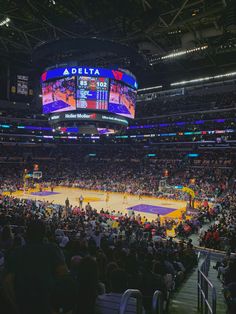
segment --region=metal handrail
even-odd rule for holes
[[[206,256],[206,257],[200,268],[200,269],[203,273],[204,275],[208,276],[209,269],[210,265],[210,255],[209,252]]]
[[[216,314],[216,290],[214,286],[208,278],[207,278],[210,265],[210,254],[208,254],[205,259],[201,266],[198,270],[198,281],[197,285],[198,289],[198,308],[201,312],[202,313],[206,314],[210,313],[212,314]],[[211,296],[211,303],[210,305],[209,298],[209,287],[212,291]]]
[[[199,251],[197,255],[197,261],[199,262],[201,256],[201,252]]]
[[[128,302],[131,297],[133,297],[137,299],[136,314],[142,314],[142,295],[140,291],[135,289],[127,289],[123,294],[121,299],[120,304],[119,314],[124,314],[126,313],[127,305],[128,307]]]
[[[163,305],[162,292],[158,290],[156,290],[153,295],[152,302],[152,314],[163,314]]]

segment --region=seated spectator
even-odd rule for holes
[[[143,303],[146,310],[146,311],[150,311],[151,310],[152,298],[155,291],[158,290],[162,292],[162,295],[165,300],[167,297],[167,287],[165,283],[165,279],[163,275],[159,274],[159,268],[161,268],[160,262],[155,261],[153,264],[151,259],[150,258],[145,260],[142,271],[141,291],[143,295]]]
[[[227,312],[228,314],[232,314],[236,313],[236,282],[233,282],[229,284],[224,288],[224,295],[227,306]]]
[[[77,302],[77,308],[76,313],[79,314],[83,313],[84,314],[94,314],[95,301],[100,289],[98,275],[98,267],[96,261],[91,257],[87,256],[79,260],[77,267],[77,283],[78,287]]]
[[[231,257],[228,263],[228,267],[225,270],[224,276],[223,279],[224,283],[226,286],[233,282],[236,282],[236,259],[235,257]]]
[[[21,314],[34,314],[51,313],[50,295],[52,291],[55,280],[68,274],[68,271],[64,261],[64,258],[59,249],[53,244],[44,242],[45,231],[45,227],[43,223],[39,221],[32,221],[27,228],[27,233],[26,246],[17,248],[13,251],[8,258],[5,265],[6,273],[4,280],[4,285],[5,291],[9,299],[18,311]]]
[[[122,296],[128,287],[128,280],[127,275],[123,270],[119,269],[117,269],[112,272],[110,276],[110,280],[111,292],[109,293],[98,296],[96,300],[96,305],[95,309],[97,314],[117,314],[119,310]],[[131,314],[133,313],[133,314],[137,313],[137,302],[135,298],[130,298],[128,301],[127,308],[127,312]],[[144,311],[143,309],[143,313],[145,313]]]

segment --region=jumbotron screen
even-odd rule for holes
[[[89,68],[90,71],[83,67],[81,68],[59,68],[45,72],[42,76],[42,95],[43,113],[48,114],[58,112],[78,110],[82,109],[93,110],[101,110],[110,112],[130,118],[134,118],[135,114],[135,107],[137,92],[137,84],[134,77],[124,72],[98,68],[94,69]],[[89,74],[93,74],[93,76],[87,75]],[[65,76],[59,78],[58,76]]]
[[[111,112],[122,115],[127,117],[134,118],[135,112],[135,105],[137,93],[136,90],[133,89],[119,82],[112,80],[111,79],[110,85],[109,104],[108,111]]]
[[[77,91],[77,108],[82,109],[103,110],[107,110],[108,108],[108,96],[109,84],[109,80],[108,78],[96,77],[91,77],[79,76],[78,78]]]
[[[48,114],[52,112],[58,112],[74,110],[76,109],[76,79],[73,75],[73,77],[68,77],[48,82],[44,82],[42,85],[42,93],[43,113]]]

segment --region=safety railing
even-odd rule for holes
[[[208,313],[212,314],[216,314],[216,290],[214,286],[207,277],[210,265],[210,254],[207,254],[206,257],[201,266],[198,270],[198,285],[197,283],[198,289],[198,309],[201,313],[208,314]]]
[[[152,314],[163,314],[163,302],[162,295],[161,291],[157,290],[156,290],[153,295],[152,304]]]
[[[211,257],[210,253],[206,253],[208,254],[205,254],[205,258],[203,262],[200,267],[200,269],[206,277],[207,276],[208,276],[209,269],[210,265],[210,261]]]
[[[119,314],[125,314],[127,310],[128,304],[129,306],[129,299],[132,297],[136,298],[137,302],[136,309],[136,314],[142,314],[142,295],[140,291],[135,289],[127,289],[122,296],[120,304],[120,307]]]
[[[143,310],[142,303],[142,295],[140,291],[139,290],[131,289],[127,289],[122,296],[120,304],[120,307],[119,314],[125,314],[128,310],[129,302],[130,298],[136,298],[136,303],[137,301],[136,308],[136,313],[138,314],[142,314]],[[163,302],[162,295],[161,291],[157,290],[156,290],[153,295],[152,302],[152,314],[163,314]]]

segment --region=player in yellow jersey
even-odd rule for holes
[[[105,201],[107,205],[109,202],[110,198],[109,191],[108,193],[107,191]]]
[[[128,196],[126,192],[125,192],[123,196],[123,204],[127,204],[127,200]]]
[[[105,203],[106,201],[106,208],[108,208],[108,204],[110,200],[110,195],[108,191],[106,194]]]

